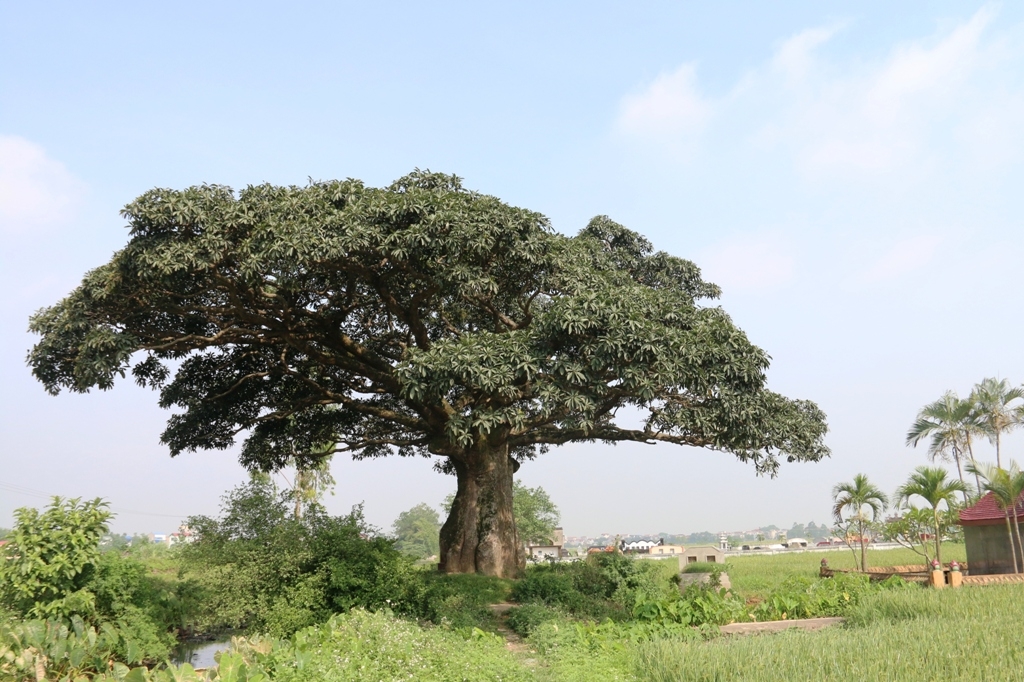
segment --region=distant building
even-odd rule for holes
[[[549,559],[558,559],[569,555],[568,551],[564,549],[564,533],[562,527],[554,528],[551,544],[535,545],[526,544],[526,555],[529,560],[538,561],[543,561]]]
[[[543,561],[549,559],[559,559],[562,555],[562,545],[531,545],[527,546],[527,558],[534,561]]]
[[[688,548],[681,556],[680,561],[681,564],[702,562],[713,563],[724,563],[725,557],[724,551],[717,547],[708,545],[704,546],[696,546]]]
[[[639,553],[649,553],[652,548],[663,544],[663,538],[657,542],[646,540],[639,540],[627,542],[623,540],[619,548],[624,552]]]
[[[653,555],[676,556],[684,554],[685,550],[684,546],[671,544],[669,545],[655,545],[649,549],[649,554]]]
[[[179,530],[169,535],[166,542],[170,545],[173,545],[181,543],[191,543],[196,539],[189,526],[183,524],[179,528]]]
[[[960,511],[960,524],[963,528],[966,548],[968,569],[971,575],[1009,574],[1014,572],[1013,547],[1008,536],[1005,513],[999,507],[993,494],[988,493],[972,506]],[[1016,512],[1019,517],[1024,517],[1024,494],[1016,501]]]

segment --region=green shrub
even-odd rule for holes
[[[864,575],[838,574],[829,579],[797,577],[787,579],[780,587],[770,592],[764,600],[753,611],[752,616],[758,621],[835,616],[844,616],[856,607],[868,595],[879,591],[914,590],[918,587],[895,576],[879,583],[873,583]]]
[[[80,616],[90,618],[94,615],[95,598],[85,589],[91,579],[95,564],[99,557],[99,541],[106,532],[110,513],[106,508],[107,504],[98,498],[84,503],[79,498],[67,500],[55,496],[44,512],[25,507],[15,510],[16,525],[9,537],[9,543],[0,549],[0,605],[22,617],[38,618]]]
[[[101,499],[85,502],[56,498],[43,513],[25,507],[16,511],[17,525],[12,534],[12,543],[3,548],[5,560],[0,561],[0,604],[16,618],[60,621],[77,633],[74,623],[78,622],[102,632],[113,631],[119,633],[110,655],[117,660],[161,660],[168,655],[174,642],[173,631],[183,615],[176,590],[164,581],[151,577],[143,563],[113,551],[101,553],[99,547],[109,516]],[[131,642],[132,652],[128,652],[126,642]]]
[[[639,594],[632,610],[632,618],[638,622],[659,625],[708,626],[717,626],[748,619],[745,602],[730,591],[720,588],[713,584],[694,583],[681,592],[677,591],[659,596]]]
[[[412,559],[395,550],[391,541],[376,534],[365,522],[358,506],[347,516],[333,518],[315,509],[299,520],[291,516],[288,501],[267,482],[256,480],[235,489],[225,497],[221,518],[195,517],[188,521],[198,539],[180,548],[183,576],[193,581],[203,596],[203,609],[198,621],[206,629],[226,627],[285,636],[310,625],[326,621],[332,614],[358,607],[374,610],[388,608],[400,611],[413,611],[421,589]]]
[[[506,617],[506,623],[512,631],[525,638],[534,633],[539,626],[545,623],[561,619],[561,614],[553,608],[540,604],[525,604],[508,610]]]
[[[630,609],[639,595],[655,596],[665,593],[670,587],[659,561],[639,561],[623,555],[608,553],[590,556],[584,561],[535,566],[528,569],[525,577],[513,586],[511,599],[519,603],[540,603],[559,608],[574,616],[600,621],[607,619],[620,620],[628,618]]]
[[[437,624],[457,629],[477,627],[487,629],[493,629],[497,621],[488,605],[507,600],[513,581],[492,577],[472,574],[448,575],[429,570],[419,570],[416,576],[417,580],[407,586],[408,594],[413,595],[406,603],[397,608],[398,612]]]

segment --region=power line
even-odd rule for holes
[[[0,481],[0,489],[22,495],[47,499],[52,499],[55,495],[31,488],[23,486]],[[164,514],[151,512],[147,512],[112,506],[108,508],[113,512],[120,514],[128,514],[158,517],[174,518],[181,520],[187,518],[191,514]]]

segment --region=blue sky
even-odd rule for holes
[[[110,393],[49,398],[24,367],[29,313],[55,302],[127,240],[119,208],[151,186],[179,187],[206,182],[239,186],[350,177],[381,185],[417,167],[460,174],[468,186],[547,214],[558,231],[574,234],[593,215],[606,214],[649,237],[658,248],[692,259],[725,291],[721,304],[773,359],[770,385],[788,395],[816,400],[829,415],[832,458],[821,464],[784,466],[778,479],[762,479],[727,455],[666,447],[574,445],[555,450],[520,471],[527,485],[543,485],[561,507],[566,533],[690,531],[827,520],[831,485],[862,471],[890,491],[925,457],[902,442],[918,408],[952,388],[963,393],[986,375],[1024,381],[1022,302],[1016,277],[1024,260],[1024,126],[1024,6],[954,2],[888,3],[523,3],[502,10],[475,3],[291,3],[17,3],[3,0],[0,11],[0,280],[6,294],[0,302],[0,525],[9,525],[14,507],[45,502],[32,492],[106,497],[118,513],[118,531],[173,529],[180,515],[215,512],[219,494],[245,476],[230,453],[200,453],[171,459],[157,441],[165,418],[154,395],[126,383]],[[370,521],[387,528],[398,512],[422,501],[437,503],[454,487],[453,479],[434,474],[426,460],[336,461],[337,492],[328,505],[339,512],[362,500]],[[1008,440],[1010,455],[1024,462],[1021,434]]]

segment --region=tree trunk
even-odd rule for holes
[[[960,452],[954,446],[953,451],[953,456],[957,467],[959,479],[964,488],[962,492],[964,504],[968,503],[968,495],[966,483],[965,484],[961,462]]]
[[[1017,559],[1017,552],[1014,541],[1014,536],[1011,528],[1010,513],[1008,509],[1004,511],[1006,518],[1007,529],[1011,556],[1013,561],[1014,573],[1019,573],[1019,565]]]
[[[977,463],[973,455],[973,450],[969,436],[968,435],[967,443],[968,453],[972,464],[975,470],[976,486],[976,493],[979,499],[982,495],[982,488],[980,482],[980,476],[977,470]]]
[[[863,520],[858,520],[858,526],[860,538],[861,558],[861,570],[865,572],[867,568],[866,563],[866,559],[865,542],[863,526]]]
[[[933,517],[935,536],[936,559],[939,563],[941,569],[942,566],[941,553],[941,547],[940,526],[937,508],[933,508]]]
[[[1016,533],[1017,546],[1021,556],[1021,563],[1020,567],[1024,570],[1024,545],[1021,540],[1020,527],[1018,516],[1015,505],[1013,508],[1014,526]]]
[[[1000,430],[996,429],[996,447],[997,467],[1002,470],[1001,459],[1001,437]]]
[[[439,570],[446,573],[476,573],[506,578],[521,577],[525,567],[525,560],[514,523],[512,497],[513,464],[508,454],[507,444],[483,443],[451,460],[457,475],[458,487],[450,513],[440,532],[440,553]]]

